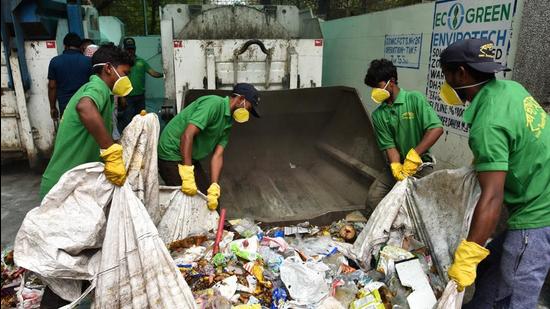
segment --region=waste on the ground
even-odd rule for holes
[[[14,264],[13,253],[14,253],[13,249],[3,249],[1,257],[1,308],[15,308],[30,309],[39,308],[45,287],[41,281],[33,274],[20,267],[18,267]]]
[[[411,236],[406,237],[401,246],[385,245],[373,259],[370,269],[361,269],[348,253],[352,243],[365,226],[366,218],[358,211],[327,226],[316,226],[306,222],[297,225],[262,228],[250,218],[230,220],[223,230],[218,253],[213,255],[214,242],[216,237],[215,231],[191,236],[171,242],[167,246],[175,264],[191,289],[198,308],[276,309],[281,308],[350,308],[354,309],[419,308],[427,304],[432,305],[441,295],[441,282],[432,263],[429,248]],[[13,262],[13,251],[2,251],[2,308],[14,308],[21,302],[24,308],[38,308],[44,289],[43,284],[31,273],[15,266]]]
[[[431,285],[433,280],[438,288],[441,283],[431,260],[429,248],[410,235],[404,240],[401,247],[386,245],[374,259],[370,269],[361,269],[356,262],[349,258],[348,251],[352,242],[365,226],[366,218],[359,213],[353,213],[342,220],[334,222],[328,226],[316,226],[306,222],[297,225],[266,228],[249,218],[230,220],[224,228],[223,238],[219,246],[219,254],[211,255],[215,237],[214,231],[201,235],[196,235],[168,244],[173,258],[191,289],[199,308],[351,308],[355,309],[420,308],[413,303],[418,301],[418,295],[422,295],[424,303],[431,302],[441,295]],[[417,276],[419,270],[423,276],[418,284],[409,282],[411,274]],[[401,279],[400,272],[404,273]]]

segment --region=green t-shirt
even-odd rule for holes
[[[150,66],[143,58],[136,56],[135,63],[131,68],[130,75],[129,73],[129,78],[132,84],[133,90],[127,96],[134,96],[143,95],[145,92],[145,75],[147,71],[151,68]]]
[[[103,119],[108,132],[112,132],[112,117],[114,102],[109,88],[102,79],[96,75],[92,75],[88,83],[84,84],[72,97],[69,102],[61,119],[56,138],[54,147],[54,151],[49,163],[42,177],[40,188],[40,198],[42,199],[58,181],[63,174],[69,170],[79,165],[90,162],[100,162],[100,150],[99,146],[93,137],[83,125],[77,112],[76,107],[80,99],[84,97],[89,97],[96,105]]]
[[[206,157],[219,145],[225,148],[228,142],[229,137],[232,125],[232,120],[229,103],[229,97],[222,97],[214,95],[201,97],[186,107],[169,122],[164,129],[159,140],[158,151],[158,158],[169,161],[183,161],[180,150],[180,144],[181,136],[189,124],[193,124],[199,128],[201,132],[193,139],[192,160],[200,160]]]
[[[470,124],[469,144],[474,156],[475,167],[477,172],[500,171],[507,171],[505,183],[504,201],[509,208],[509,215],[508,224],[510,229],[526,229],[550,226],[550,126],[548,116],[526,89],[517,82],[505,80],[491,80],[476,95],[464,113],[464,121]]]
[[[373,112],[372,118],[378,145],[381,150],[393,148],[397,148],[403,161],[410,149],[416,147],[423,137],[427,130],[434,128],[442,127],[441,121],[434,110],[428,103],[424,95],[416,91],[407,91],[401,88],[398,95],[393,104],[390,105],[384,102]]]

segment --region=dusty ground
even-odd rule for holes
[[[26,163],[22,161],[2,165],[1,170],[1,243],[2,247],[12,245],[19,227],[27,212],[31,209],[39,205],[40,201],[38,195],[41,176],[39,173],[31,171]],[[546,284],[542,291],[538,309],[550,309],[550,276],[546,279]]]

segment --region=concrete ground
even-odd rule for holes
[[[40,205],[39,193],[39,189],[41,178],[41,174],[35,171],[31,171],[26,161],[16,161],[2,164],[1,171],[1,244],[2,248],[13,244],[16,234],[27,212],[31,209]]]
[[[28,211],[33,208],[39,206],[40,202],[38,195],[41,177],[40,173],[31,171],[28,165],[25,161],[7,163],[2,165],[1,170],[1,244],[2,248],[13,245],[14,239],[23,219]],[[548,276],[540,298],[538,309],[550,309],[550,276]]]

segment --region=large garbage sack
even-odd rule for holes
[[[392,190],[380,203],[374,211],[362,232],[358,236],[351,250],[351,254],[364,269],[370,269],[372,257],[377,256],[382,246],[386,244],[400,247],[405,236],[414,235],[431,249],[433,262],[437,269],[439,277],[444,281],[448,281],[447,270],[452,262],[454,252],[461,239],[467,236],[474,210],[480,195],[480,190],[474,170],[470,168],[463,168],[454,170],[443,170],[435,172],[421,179],[409,178],[396,184]],[[462,296],[456,294],[449,300],[452,289],[447,286],[445,301],[451,302]]]
[[[181,191],[180,187],[170,186],[160,186],[159,193],[162,197],[159,203],[163,213],[163,217],[158,225],[158,229],[160,237],[166,244],[191,236],[203,234],[216,229],[218,225],[219,215],[217,211],[210,211],[207,206],[205,195],[199,192],[194,196],[188,196]]]
[[[127,180],[130,184],[134,192],[144,204],[154,224],[158,224],[162,216],[162,212],[159,206],[159,190],[158,171],[157,150],[160,128],[157,116],[153,112],[143,116],[136,116],[132,121],[124,130],[120,141],[124,150],[123,157],[127,171]]]
[[[95,308],[194,308],[195,304],[193,296],[187,284],[181,275],[141,202],[131,190],[126,183],[123,187],[115,187],[104,239],[100,266],[98,274],[94,305]]]
[[[78,166],[64,174],[43,200],[40,207],[36,207],[28,212],[16,236],[14,247],[14,259],[16,264],[40,275],[55,293],[66,300],[71,301],[77,299],[81,292],[81,280],[92,280],[97,272],[101,251],[106,220],[105,211],[111,200],[113,186],[105,177],[103,173],[103,163],[89,163]]]
[[[74,301],[81,295],[81,280],[92,280],[98,272],[105,232],[106,218],[113,193],[114,187],[103,175],[103,163],[89,163],[78,166],[64,174],[43,200],[40,207],[32,209],[26,216],[16,237],[14,248],[15,263],[38,274],[56,294],[68,301]],[[158,199],[158,180],[152,170],[156,169],[156,151],[158,136],[158,120],[155,114],[135,117],[124,132],[122,140],[126,165],[129,172],[129,176],[125,186],[130,186],[135,195],[147,203],[151,203],[153,207],[147,209],[149,214],[160,219],[161,215]],[[155,228],[152,232],[157,233]]]

